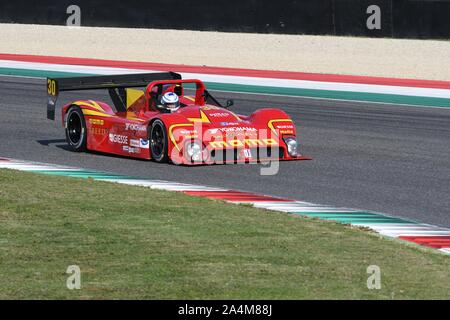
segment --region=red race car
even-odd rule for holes
[[[184,81],[179,73],[160,73],[47,79],[48,102],[47,107],[47,118],[54,120],[56,103],[59,92],[66,91],[104,89],[108,90],[112,102],[112,106],[104,102],[89,100],[79,100],[65,105],[62,109],[62,121],[65,128],[67,142],[73,151],[83,151],[88,150],[144,159],[152,159],[157,162],[170,162],[187,165],[220,163],[257,162],[272,160],[305,160],[309,158],[300,155],[296,137],[296,126],[286,113],[279,109],[260,109],[247,116],[236,114],[228,109],[233,105],[233,100],[228,100],[225,106],[221,105],[206,89],[202,81],[192,79]],[[185,90],[193,93],[188,95]]]

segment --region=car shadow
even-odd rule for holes
[[[66,139],[47,139],[43,140],[37,140],[35,141],[41,145],[48,147],[51,145],[53,145],[58,148],[65,150],[70,151],[70,149],[66,142]]]
[[[36,140],[37,143],[46,147],[53,146],[57,148],[61,149],[65,151],[74,152],[68,145],[66,139],[47,139],[45,140]],[[137,158],[128,157],[119,155],[112,154],[95,151],[88,150],[84,153],[105,157],[123,159],[132,160],[145,161],[149,161],[149,160]]]

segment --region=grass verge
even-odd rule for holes
[[[0,170],[0,299],[347,299],[450,299],[450,257],[432,251],[381,237],[372,233],[335,223],[322,221],[195,197],[190,197],[180,193],[87,180],[33,174],[9,170]],[[68,265],[78,265],[81,270],[81,290],[68,290],[66,285]],[[370,264],[381,267],[381,289],[368,290],[367,285],[367,268]]]

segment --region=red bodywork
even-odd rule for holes
[[[87,132],[87,149],[95,151],[143,159],[152,159],[149,136],[149,129],[155,119],[160,119],[164,124],[167,131],[168,143],[168,153],[173,163],[190,165],[219,163],[254,162],[271,159],[288,160],[304,160],[311,159],[298,155],[293,157],[288,154],[286,145],[283,138],[297,136],[294,123],[286,113],[279,109],[260,109],[248,116],[238,115],[227,109],[213,104],[208,104],[205,100],[205,85],[199,80],[161,80],[151,82],[144,91],[132,89],[127,89],[127,112],[115,112],[112,107],[103,102],[88,100],[78,101],[65,105],[62,110],[62,118],[64,126],[67,112],[74,105],[81,107],[85,119]],[[181,106],[178,111],[171,113],[164,113],[155,107],[156,102],[153,94],[159,86],[164,86],[164,92],[174,91],[179,95]],[[204,148],[202,161],[194,162],[185,155],[186,144],[193,141],[200,143]],[[195,96],[184,95],[184,87],[196,85]]]

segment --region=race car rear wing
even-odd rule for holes
[[[90,76],[84,77],[58,78],[47,78],[47,91],[48,95],[47,110],[47,118],[51,120],[55,120],[55,110],[59,92],[66,91],[90,90],[97,89],[108,89],[113,100],[120,99],[114,89],[120,89],[136,87],[142,87],[147,86],[150,82],[160,80],[178,80],[182,78],[180,74],[172,72],[165,72],[163,73],[131,74],[125,75]]]

